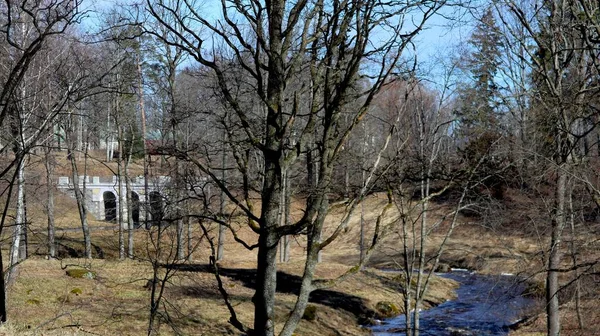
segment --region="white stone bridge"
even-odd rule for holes
[[[82,188],[85,180],[86,193],[85,198],[88,212],[93,215],[96,219],[112,222],[119,220],[119,195],[122,194],[124,200],[126,193],[126,183],[123,181],[121,190],[119,190],[119,176],[102,177],[94,176],[79,176],[79,187]],[[147,212],[142,204],[149,204],[151,214],[162,214],[164,205],[164,201],[165,195],[161,192],[169,182],[170,178],[166,176],[160,176],[148,180],[148,200],[145,194],[145,185],[143,177],[136,177],[131,179],[130,184],[132,193],[131,210],[126,206],[123,208],[124,212],[124,216],[128,216],[128,211],[132,211],[132,217],[134,225],[138,226],[145,220]],[[73,183],[69,177],[59,177],[57,187],[60,190],[75,198]]]

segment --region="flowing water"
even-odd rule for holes
[[[525,298],[521,295],[526,287],[516,277],[505,275],[498,276],[482,275],[464,271],[456,271],[451,273],[443,274],[444,277],[456,280],[460,285],[456,292],[458,297],[454,300],[448,301],[436,307],[421,312],[421,335],[451,336],[462,335],[476,335],[486,336],[507,335],[509,330],[508,326],[512,324],[524,315],[524,311],[534,303],[532,299]],[[373,333],[378,336],[391,336],[404,335],[405,319],[403,315],[384,321],[383,325],[372,327]]]

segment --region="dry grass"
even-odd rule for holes
[[[33,202],[28,208],[31,224],[30,251],[41,255],[27,260],[18,266],[16,280],[8,289],[9,323],[0,329],[0,334],[11,335],[141,335],[146,333],[150,292],[144,287],[151,276],[150,264],[146,259],[155,249],[147,230],[135,230],[135,252],[137,260],[118,261],[118,230],[99,230],[110,223],[98,221],[89,216],[95,257],[101,256],[106,259],[87,260],[67,258],[67,247],[80,253],[83,248],[81,232],[77,231],[58,231],[57,238],[64,260],[46,260],[41,256],[46,252],[45,215],[41,202]],[[392,301],[401,307],[402,296],[399,285],[389,280],[394,275],[373,270],[360,273],[324,292],[318,293],[314,303],[317,307],[317,319],[311,322],[302,320],[297,331],[298,335],[360,335],[370,333],[358,325],[357,318],[362,315],[371,315],[378,301]],[[218,291],[213,274],[200,271],[177,271],[166,286],[165,301],[172,323],[163,323],[159,333],[166,335],[177,334],[219,335],[237,333],[227,322],[229,314]],[[229,234],[225,248],[226,259],[221,263],[224,285],[230,295],[239,319],[247,325],[251,325],[253,317],[252,290],[248,280],[252,280],[256,262],[255,251],[248,251],[233,241],[233,237]],[[317,277],[324,279],[334,278],[346,272],[358,257],[356,226],[358,222],[356,215],[351,221],[350,230],[337,242],[326,249],[323,262],[317,268]],[[304,236],[300,236],[291,243],[292,262],[280,265],[283,288],[279,290],[276,308],[276,326],[280,329],[295,301],[293,290],[302,272],[306,241]],[[58,228],[78,228],[80,224],[74,200],[57,192],[56,207],[56,224]],[[431,302],[442,302],[453,296],[454,282],[441,280],[441,286],[434,286],[427,299]],[[201,232],[195,227],[194,242],[202,241],[193,254],[194,263],[201,265],[206,264],[210,253],[206,239],[200,240]],[[74,279],[67,276],[64,269],[74,267],[88,267],[97,274],[97,279]],[[255,242],[257,237],[238,218],[238,236],[250,243]],[[328,234],[337,223],[342,213],[340,208],[329,217]],[[162,242],[167,246],[174,246],[174,230],[169,229]],[[367,200],[369,207],[376,208],[383,204],[381,198],[375,197]],[[295,202],[295,216],[300,216],[299,203]],[[343,263],[337,262],[341,256],[350,257]],[[370,213],[366,217],[370,222],[377,216]],[[211,233],[216,233],[217,226],[212,226]]]
[[[32,258],[20,264],[17,281],[9,288],[9,325],[0,330],[6,335],[37,334],[64,334],[83,335],[89,332],[102,335],[140,335],[145,333],[147,326],[149,291],[144,287],[151,274],[148,263],[128,260],[118,261],[71,259],[59,261]],[[402,299],[397,286],[390,283],[390,274],[368,270],[317,296],[317,320],[313,322],[301,321],[297,335],[356,335],[368,333],[356,324],[357,311],[371,311],[377,302],[386,300],[400,303]],[[179,271],[168,283],[165,295],[173,321],[173,326],[161,326],[161,334],[168,335],[176,333],[171,327],[183,334],[216,335],[236,333],[226,322],[229,315],[222,302],[211,273]],[[230,276],[224,277],[224,286],[228,291],[241,321],[250,326],[252,319],[252,289],[247,286],[248,279],[243,277],[253,271],[249,269],[231,269]],[[276,323],[281,327],[286,315],[293,306],[295,297],[284,290],[278,297],[276,312]],[[451,295],[454,285],[449,281],[442,281],[447,287],[435,286],[427,300],[442,302]],[[65,268],[87,267],[97,273],[97,279],[74,279],[66,275]],[[318,275],[329,277],[343,273],[348,266],[325,263],[319,266]],[[281,270],[291,279],[297,281],[301,262],[282,265]]]
[[[8,290],[10,324],[0,327],[0,335],[140,335],[146,333],[150,292],[144,286],[152,273],[147,258],[155,250],[147,230],[136,230],[135,235],[135,260],[118,261],[118,230],[99,230],[109,224],[89,217],[96,257],[103,256],[103,260],[95,259],[90,263],[82,259],[45,260],[40,256],[46,253],[45,241],[46,219],[44,209],[45,186],[28,185],[28,216],[32,223],[30,252],[41,255],[23,262],[18,269],[18,277]],[[511,232],[494,232],[468,223],[470,219],[460,218],[458,227],[448,243],[442,262],[454,267],[477,269],[483,273],[505,272],[530,276],[542,269],[540,250],[545,242]],[[402,295],[397,283],[390,282],[391,274],[369,268],[321,295],[327,299],[316,299],[317,321],[301,321],[297,335],[360,335],[369,333],[356,323],[358,315],[372,311],[378,301],[402,302]],[[161,326],[161,334],[168,335],[176,333],[214,335],[237,333],[227,322],[229,314],[218,291],[213,273],[186,270],[177,272],[169,281],[165,295],[173,324]],[[222,263],[224,286],[230,294],[240,320],[251,326],[253,315],[251,280],[256,263],[256,251],[248,251],[234,241],[230,233],[225,248],[226,259]],[[359,259],[360,210],[359,206],[344,233],[323,251],[323,262],[317,267],[317,278],[332,279],[350,269]],[[290,291],[301,274],[305,255],[306,237],[300,234],[291,241],[291,262],[279,265],[283,278],[279,283],[291,287],[280,289],[276,309],[277,327],[281,328],[285,318],[294,304],[295,295]],[[398,267],[401,256],[398,232],[391,231],[373,257],[371,265],[382,268]],[[56,226],[60,229],[81,227],[74,199],[56,192]],[[374,195],[364,200],[366,236],[371,237],[375,221],[386,201],[385,195]],[[58,230],[57,235],[62,257],[67,257],[69,249],[81,252],[83,248],[81,232]],[[436,278],[426,299],[429,303],[442,302],[453,296],[454,282]],[[193,262],[200,265],[206,264],[210,253],[206,239],[201,239],[201,231],[195,227],[194,242],[202,241],[194,251]],[[70,264],[89,267],[98,274],[97,279],[74,279],[67,276],[63,268]],[[242,217],[234,217],[233,223],[240,237],[250,244],[256,243],[257,236],[245,224]],[[344,217],[344,206],[338,206],[328,215],[324,238],[329,236]],[[94,164],[92,159],[88,175],[106,176],[116,169],[116,164]],[[448,223],[444,222],[427,240],[430,255],[443,238]],[[585,308],[588,325],[599,325],[596,301],[588,300]],[[513,335],[536,335],[543,331],[544,317]],[[573,315],[565,309],[565,333],[569,335],[587,335],[575,332]],[[70,174],[66,158],[58,155],[57,176]],[[442,204],[431,210],[431,220],[439,218],[450,209]],[[293,202],[292,218],[298,219],[302,214],[302,201]],[[384,224],[391,224],[398,216],[398,210],[392,210],[384,220]],[[172,247],[175,235],[170,229],[162,242]],[[132,175],[141,174],[141,166],[132,164]],[[216,235],[217,226],[210,227],[211,235]],[[599,253],[597,249],[590,248],[587,254]],[[157,173],[161,168],[157,161],[154,168]],[[590,329],[588,336],[600,332]],[[536,280],[540,280],[543,274],[538,272]],[[4,230],[5,240],[10,231]]]

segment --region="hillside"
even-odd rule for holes
[[[46,260],[45,182],[40,177],[32,180],[43,182],[27,184],[30,258],[17,266],[8,289],[9,323],[0,329],[7,335],[36,334],[53,335],[117,334],[122,335],[139,335],[147,333],[150,293],[147,282],[152,278],[151,258],[157,250],[153,232],[142,229],[135,230],[135,259],[118,261],[118,228],[116,224],[97,220],[89,214],[95,258],[91,261],[79,259],[83,254],[82,236],[75,200],[57,191],[55,201],[57,234],[58,260]],[[316,318],[309,318],[300,324],[297,335],[357,335],[370,333],[359,325],[382,315],[377,312],[377,302],[392,302],[401,309],[402,289],[394,274],[380,271],[386,269],[401,269],[403,253],[399,228],[393,225],[399,220],[398,208],[393,208],[383,220],[382,225],[389,227],[366,268],[329,289],[312,294],[311,302],[316,308]],[[513,230],[484,227],[478,218],[459,216],[456,228],[447,242],[440,261],[444,267],[465,268],[488,274],[512,273],[518,275],[527,282],[533,295],[544,295],[542,252],[545,241],[512,222]],[[176,267],[161,269],[159,273],[172,272],[165,286],[164,307],[169,316],[163,316],[160,334],[239,334],[227,321],[230,317],[209,266],[210,246],[196,222],[190,226],[193,252],[189,261],[177,263]],[[252,321],[252,290],[256,264],[256,254],[239,245],[229,231],[226,239],[224,260],[219,263],[224,288],[227,292],[240,320],[248,326]],[[333,279],[352,269],[359,259],[360,213],[357,209],[341,236],[323,251],[322,260],[317,269],[318,279]],[[281,322],[293,306],[305,257],[306,235],[297,235],[291,241],[291,262],[279,264],[277,314]],[[565,335],[589,335],[595,333],[600,313],[592,309],[597,301],[598,285],[587,278],[581,305],[587,328],[579,331],[572,307],[574,303],[571,285],[560,298],[565,308]],[[441,222],[427,238],[428,254],[432,254],[439,246],[451,223],[441,218],[453,208],[450,202],[434,202],[430,216],[431,222]],[[363,219],[366,224],[365,236],[371,238],[377,218],[387,201],[384,194],[373,194],[364,200]],[[452,298],[455,285],[453,281],[436,278],[427,297],[427,306],[438,304]],[[535,317],[512,335],[537,335],[544,330],[545,319],[541,307],[531,309],[530,315]],[[345,215],[346,206],[339,204],[332,207],[326,221],[325,236],[332,233]],[[237,237],[251,245],[256,242],[256,236],[238,215],[230,217],[237,229]],[[106,176],[115,166],[90,160],[89,175]],[[172,227],[165,231],[162,242],[168,256],[175,254],[175,233]],[[506,198],[507,206],[506,218],[517,218],[516,213],[523,212],[515,194]],[[95,279],[78,279],[67,276],[66,270],[86,268],[95,273]],[[600,251],[593,242],[587,249],[580,251],[580,259],[598,260]],[[11,230],[7,226],[3,232],[2,254],[6,266]],[[297,198],[292,201],[292,218],[301,218],[304,199]],[[29,176],[42,176],[43,172],[40,162],[33,162],[27,169]],[[59,156],[55,177],[69,174],[69,169]],[[218,227],[209,224],[209,236],[214,239]],[[570,274],[565,274],[562,281],[568,283]],[[154,172],[160,172],[158,160]],[[577,239],[586,240],[588,236],[582,235]]]

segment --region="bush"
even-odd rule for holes
[[[308,321],[312,321],[316,320],[317,307],[314,305],[307,305],[303,314],[302,319],[304,319]]]
[[[546,294],[546,286],[544,281],[539,281],[532,279],[528,281],[527,282],[527,286],[523,292],[523,296],[533,298],[544,298]]]
[[[391,302],[387,301],[382,301],[377,303],[375,308],[379,314],[382,318],[388,318],[396,316],[400,314],[400,310],[397,305]]]

